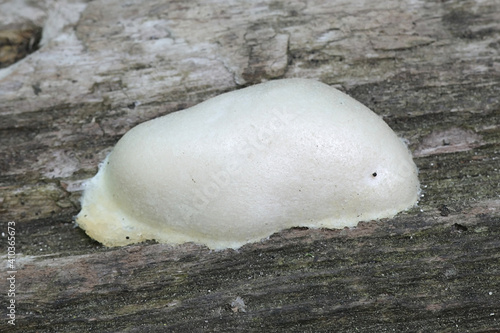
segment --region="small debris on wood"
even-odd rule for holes
[[[452,225],[452,230],[458,232],[464,232],[468,230],[468,228],[466,226],[456,223]]]
[[[246,312],[246,306],[243,299],[239,296],[237,296],[235,300],[231,302],[231,309],[234,313],[241,312]]]
[[[443,216],[448,216],[450,214],[450,210],[446,205],[442,204],[438,209],[440,211],[440,215]]]

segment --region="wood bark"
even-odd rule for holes
[[[7,259],[8,221],[15,222],[16,326],[7,324],[7,269],[2,269],[0,332],[230,332],[237,331],[284,332],[500,332],[500,5],[497,0],[402,1],[213,1],[67,0],[30,2],[12,1],[0,3],[0,30],[22,29],[25,24],[43,28],[41,48],[18,62],[0,70],[0,222],[2,255]],[[314,78],[343,90],[375,111],[408,143],[420,171],[423,194],[418,206],[391,219],[361,222],[357,228],[338,230],[287,229],[260,243],[246,245],[239,250],[212,251],[195,244],[171,246],[152,242],[117,248],[104,248],[75,226],[72,217],[79,212],[82,183],[96,173],[98,165],[121,136],[136,124],[198,103],[210,97],[262,81],[290,77]]]

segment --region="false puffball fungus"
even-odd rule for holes
[[[220,95],[188,109],[142,123],[125,134],[105,160],[96,176],[87,184],[82,201],[82,209],[77,218],[78,224],[93,238],[107,246],[123,245],[154,239],[162,243],[177,244],[187,242],[204,244],[213,249],[237,248],[247,243],[259,241],[282,229],[298,226],[317,228],[339,228],[354,226],[360,221],[390,217],[416,204],[419,191],[417,169],[406,146],[380,117],[363,105],[345,94],[320,82],[302,79],[282,79],[268,82]]]

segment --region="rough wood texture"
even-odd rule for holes
[[[16,64],[0,70],[0,231],[6,233],[8,221],[16,221],[16,326],[11,328],[3,314],[0,331],[19,332],[200,332],[223,331],[294,332],[499,332],[500,326],[500,5],[497,0],[471,1],[195,1],[68,1],[5,2],[0,4],[0,21],[9,29],[27,22],[44,27],[41,48]],[[152,243],[108,249],[91,240],[71,222],[78,210],[82,182],[95,174],[98,165],[124,132],[140,122],[184,108],[221,93],[265,80],[286,77],[314,78],[344,90],[382,116],[409,143],[418,163],[424,195],[418,207],[391,220],[362,222],[357,228],[342,230],[288,229],[261,243],[249,245],[237,251],[212,252],[203,247],[190,244],[174,247]],[[8,302],[4,277],[0,282],[2,309]],[[6,253],[6,234],[2,234],[2,254]]]

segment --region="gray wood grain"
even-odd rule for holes
[[[16,222],[16,326],[8,325],[5,315],[0,324],[0,332],[235,332],[499,332],[500,328],[500,6],[496,0],[472,1],[211,1],[98,1],[12,2],[0,3],[0,31],[28,23],[44,27],[41,48],[13,65],[0,70],[0,222],[2,255],[6,253],[7,221]],[[362,222],[357,228],[340,230],[291,229],[275,234],[261,243],[249,244],[240,249],[215,252],[197,245],[168,246],[152,242],[119,248],[104,248],[75,226],[71,219],[79,212],[82,183],[96,173],[98,164],[127,130],[143,121],[194,105],[212,96],[266,80],[290,77],[313,78],[337,87],[371,108],[408,142],[420,171],[423,194],[419,206],[392,219]],[[9,299],[3,290],[0,297],[3,310]],[[5,278],[1,278],[0,291],[8,288]]]

